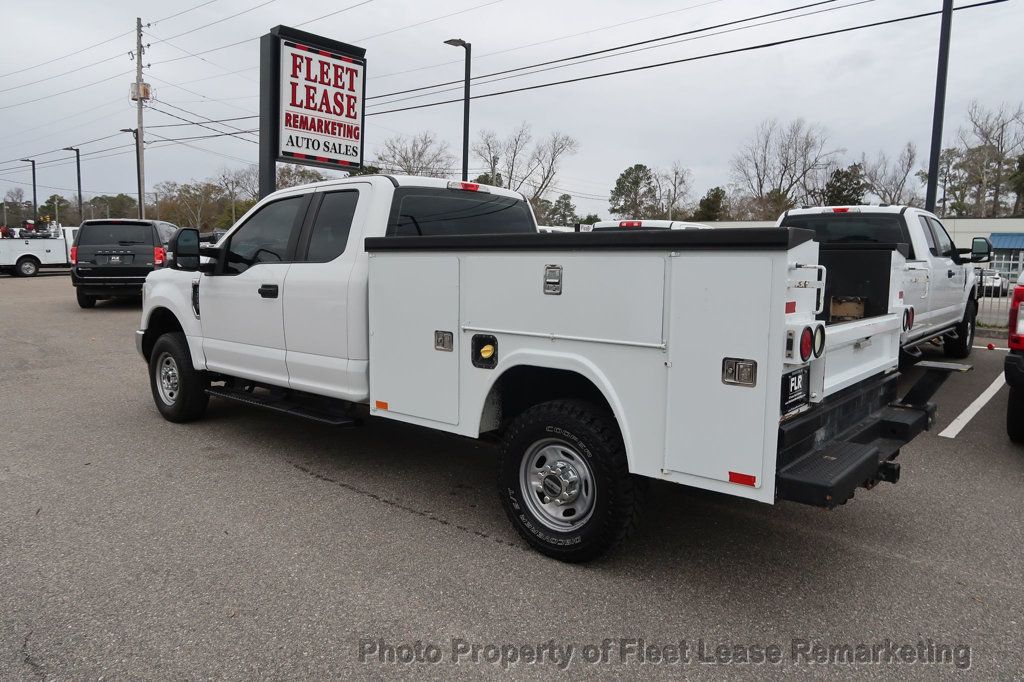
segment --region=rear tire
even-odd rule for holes
[[[16,263],[15,272],[18,276],[25,277],[32,277],[37,275],[39,270],[39,263],[34,257],[23,257]]]
[[[84,294],[80,289],[76,289],[76,297],[79,306],[84,309],[89,309],[94,307],[97,301],[95,297]]]
[[[157,409],[166,420],[176,423],[183,423],[196,420],[202,417],[208,405],[209,397],[205,392],[210,382],[206,373],[194,369],[185,337],[183,333],[168,333],[159,337],[154,345],[150,358],[149,369],[151,389]]]
[[[513,526],[530,545],[545,555],[567,562],[585,562],[605,554],[626,538],[637,523],[647,481],[630,473],[623,442],[614,416],[606,410],[579,400],[558,400],[533,406],[514,419],[502,441],[498,465],[498,487],[502,503]]]
[[[945,338],[944,343],[944,352],[947,357],[961,359],[967,358],[971,353],[975,335],[975,326],[977,310],[977,303],[971,299],[966,306],[964,319],[956,327],[957,338]]]
[[[1006,422],[1006,426],[1008,437],[1015,443],[1024,443],[1024,388],[1020,387],[1010,387],[1007,409]]]

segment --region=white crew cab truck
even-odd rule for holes
[[[168,248],[168,266],[147,276],[137,348],[148,363],[153,399],[163,417],[181,423],[202,417],[211,395],[338,425],[354,425],[363,417],[389,419],[474,438],[492,434],[501,438],[498,493],[513,525],[532,546],[561,560],[582,561],[597,556],[622,539],[635,520],[648,478],[659,479],[769,503],[783,498],[830,508],[847,501],[858,487],[898,479],[897,453],[931,421],[930,388],[918,385],[900,400],[897,395],[897,355],[906,312],[895,291],[879,286],[863,319],[827,325],[815,318],[822,308],[825,276],[811,232],[791,229],[660,230],[577,234],[539,234],[528,202],[516,192],[469,183],[382,175],[348,178],[278,191],[259,202],[212,247],[201,247],[195,229],[179,229]],[[904,263],[898,251],[850,251],[881,282],[899,274]],[[723,268],[741,275],[722,280]]]
[[[984,237],[975,238],[970,249],[957,249],[938,217],[922,209],[906,206],[876,206],[864,205],[793,209],[783,214],[778,221],[779,226],[812,230],[821,248],[821,262],[836,276],[841,268],[857,266],[844,257],[843,250],[867,247],[899,249],[907,259],[902,279],[902,295],[911,316],[910,327],[903,335],[902,344],[905,353],[914,359],[922,354],[918,347],[930,341],[941,342],[948,357],[968,358],[974,341],[977,310],[978,276],[974,265],[991,259],[991,243]],[[826,284],[827,315],[838,317],[857,316],[861,307],[860,300],[869,296],[872,288],[880,284],[869,277],[862,277],[857,291],[846,291],[843,300],[833,296],[831,287]]]

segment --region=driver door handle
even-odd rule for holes
[[[956,274],[954,270],[950,269],[947,272],[947,277],[949,278],[953,278],[955,275]]]
[[[278,298],[279,289],[278,285],[274,284],[263,284],[258,290],[259,295],[264,298]]]

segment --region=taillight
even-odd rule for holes
[[[800,348],[800,357],[803,362],[810,360],[813,350],[814,333],[810,327],[806,327],[801,331],[799,350]]]
[[[621,228],[638,228],[642,227],[642,221],[636,220],[628,220],[624,221],[620,221],[619,226]]]
[[[1011,349],[1016,350],[1024,350],[1024,285],[1019,285],[1014,289],[1009,318],[1009,335],[1008,342]]]
[[[157,266],[161,266],[165,263],[166,257],[166,251],[164,247],[160,246],[155,246],[153,251],[154,265]]]
[[[70,263],[73,265],[77,264],[77,246],[72,246],[70,250]]]

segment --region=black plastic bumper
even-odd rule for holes
[[[141,295],[143,285],[145,281],[146,276],[101,277],[81,276],[72,269],[71,278],[73,286],[82,290],[84,294],[99,296],[136,296]]]
[[[896,399],[900,374],[881,375],[865,381],[827,399],[810,411],[780,425],[778,441],[776,492],[778,498],[831,509],[848,501],[859,487],[870,488],[880,482],[897,482],[900,475],[900,465],[894,461],[901,449],[934,422],[935,406],[928,401],[951,371],[964,371],[964,366],[934,363],[900,401]]]
[[[1004,373],[1007,384],[1014,388],[1024,388],[1024,352],[1016,351],[1010,351],[1005,358],[1004,367]]]

